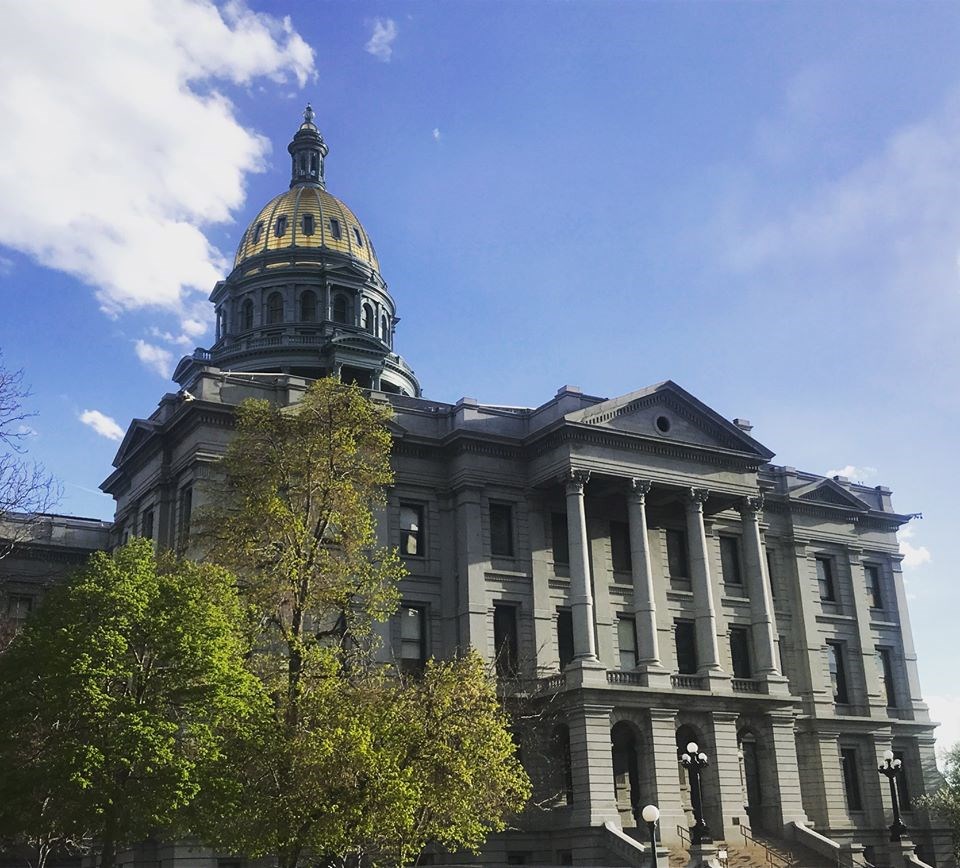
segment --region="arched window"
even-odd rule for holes
[[[268,298],[267,309],[267,324],[274,324],[283,322],[283,298],[280,292],[272,292]]]
[[[389,343],[390,336],[389,331],[388,319],[386,315],[381,316],[381,332],[380,337],[384,342]]]
[[[316,313],[317,301],[316,294],[311,290],[304,290],[300,296],[300,320],[306,322],[312,322],[316,320]]]
[[[244,330],[252,329],[254,324],[254,302],[250,299],[246,299],[241,306],[241,328]]]
[[[275,228],[275,234],[277,237],[281,237],[285,234],[287,226],[287,218],[284,214],[277,218]]]
[[[337,294],[334,299],[333,312],[333,318],[335,322],[345,324],[349,323],[348,314],[348,302],[346,296],[342,294]]]
[[[312,235],[314,232],[314,215],[310,213],[306,213],[302,215],[302,230],[304,235]]]
[[[362,308],[363,318],[363,326],[368,333],[375,334],[375,324],[376,322],[373,307],[368,303],[364,303]]]
[[[259,221],[254,228],[252,235],[251,243],[256,244],[259,240],[261,236],[263,229],[264,224],[263,221]]]

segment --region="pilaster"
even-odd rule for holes
[[[780,807],[780,820],[781,826],[791,822],[807,824],[809,820],[803,808],[799,766],[798,762],[794,715],[790,712],[771,712],[766,717],[769,726],[771,754]]]
[[[493,659],[488,626],[488,602],[486,598],[485,560],[482,533],[481,488],[471,486],[459,489],[456,494],[456,518],[458,601],[457,620],[458,624],[457,639],[459,647],[464,650],[472,645],[485,660]]]
[[[687,827],[686,816],[682,805],[678,783],[680,771],[676,741],[677,709],[651,708],[649,712],[654,786],[656,794],[656,803],[661,813],[660,828],[663,842],[667,844],[679,842],[676,830],[677,825]]]
[[[541,498],[531,495],[528,499],[528,524],[531,552],[533,627],[535,649],[534,649],[536,672],[559,668],[559,659],[556,638],[556,620],[551,605],[549,581],[552,572],[546,546],[543,504]]]
[[[713,731],[714,753],[709,759],[715,765],[721,816],[724,829],[711,829],[713,840],[723,840],[728,831],[733,832],[740,824],[749,825],[745,807],[745,797],[741,776],[736,721],[739,716],[737,712],[713,711],[710,716]]]
[[[572,821],[574,825],[595,826],[611,821],[619,826],[620,818],[615,799],[610,729],[610,716],[612,706],[584,703],[576,706],[568,717],[574,793]]]
[[[839,731],[819,729],[801,733],[797,740],[797,754],[803,791],[805,795],[805,807],[814,823],[821,828],[837,828],[849,825],[839,749]]]

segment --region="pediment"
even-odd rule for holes
[[[807,502],[813,502],[857,510],[870,510],[870,505],[830,478],[826,478],[805,485],[791,491],[790,494],[792,498]]]
[[[610,430],[648,437],[664,441],[695,445],[700,447],[752,454],[766,461],[773,457],[774,453],[755,440],[740,428],[717,413],[671,381],[666,382],[616,398],[607,400],[567,415],[566,420]]]
[[[141,419],[133,419],[119,447],[113,462],[113,467],[119,467],[126,458],[155,433],[159,426],[155,423]]]

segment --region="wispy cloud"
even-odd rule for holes
[[[398,34],[398,28],[396,23],[393,19],[376,17],[372,22],[372,33],[365,47],[366,52],[383,62],[388,62],[392,59],[393,44]]]
[[[79,414],[79,421],[94,430],[97,434],[110,440],[119,441],[123,439],[124,431],[114,419],[98,410],[85,410]]]
[[[840,476],[858,482],[866,482],[874,478],[877,473],[877,468],[866,466],[861,467],[849,464],[837,469],[827,470],[825,475],[829,477]]]
[[[165,379],[169,379],[172,373],[173,365],[173,352],[140,339],[135,342],[135,350],[139,359],[146,367]]]
[[[111,315],[152,305],[190,318],[190,303],[206,295],[228,267],[225,257],[208,241],[204,228],[228,221],[245,200],[245,176],[263,169],[269,144],[238,121],[233,105],[217,88],[224,83],[251,87],[257,80],[303,84],[315,75],[313,51],[285,18],[254,12],[235,0],[218,5],[210,0],[133,0],[105,26],[85,5],[64,0],[16,4],[7,6],[0,36],[0,76],[8,84],[0,92],[0,114],[4,119],[4,159],[0,171],[0,244],[22,252],[44,265],[71,274],[94,287],[102,309]],[[71,142],[55,172],[47,160],[37,159],[36,143],[65,137]]]
[[[903,556],[903,568],[908,569],[914,569],[932,561],[932,554],[926,546],[914,546],[910,541],[915,535],[915,529],[911,526],[903,526],[898,533],[900,552]]]
[[[432,131],[432,136],[435,141],[439,141],[441,138],[441,133],[440,129],[435,127]]]
[[[13,260],[7,257],[0,255],[0,276],[6,276],[12,273],[14,266]]]

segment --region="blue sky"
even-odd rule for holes
[[[241,231],[264,202],[288,183],[287,143],[309,98],[328,144],[327,186],[359,215],[371,235],[402,319],[396,345],[416,370],[428,397],[537,405],[567,382],[606,397],[672,378],[728,418],[747,417],[779,463],[891,486],[900,512],[924,512],[902,541],[924,692],[952,741],[960,740],[960,687],[953,678],[950,616],[960,608],[952,566],[960,556],[952,493],[958,481],[953,453],[960,424],[958,321],[960,317],[960,7],[952,3],[258,3],[217,6],[192,0],[28,4],[0,0],[6,26],[0,37],[0,110],[5,130],[0,152],[0,342],[7,366],[24,368],[35,394],[30,451],[65,482],[64,512],[109,517],[112,502],[97,492],[129,419],[152,412],[179,354],[211,341],[208,293],[225,270]]]

